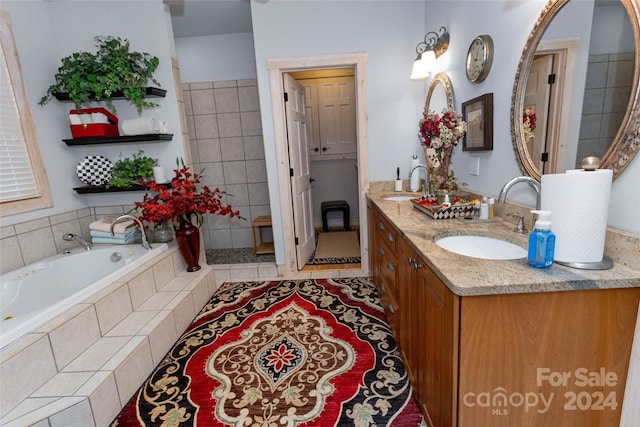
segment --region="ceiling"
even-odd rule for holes
[[[174,35],[175,38],[240,33],[252,33],[251,11],[249,0],[164,0],[169,3]]]

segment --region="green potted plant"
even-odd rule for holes
[[[51,97],[65,92],[78,110],[93,101],[104,101],[107,108],[115,114],[116,109],[112,102],[113,97],[123,97],[135,105],[139,114],[145,108],[157,107],[159,105],[145,100],[146,92],[146,85],[150,81],[160,86],[153,76],[159,64],[158,58],[145,52],[130,51],[129,40],[111,36],[94,36],[98,50],[95,54],[81,51],[73,54],[62,59],[62,64],[55,75],[55,83],[48,88],[45,96],[39,101],[39,105],[45,105]]]
[[[111,170],[111,179],[106,186],[108,188],[113,187],[120,188],[124,188],[153,179],[153,167],[158,165],[158,159],[145,156],[143,150],[139,150],[138,152],[133,154],[130,158],[121,159],[116,162]]]

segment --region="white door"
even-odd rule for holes
[[[315,234],[313,226],[311,188],[309,160],[307,146],[307,136],[305,110],[305,94],[303,86],[289,75],[283,73],[285,96],[285,110],[287,129],[290,172],[290,178],[293,201],[294,232],[296,241],[297,266],[300,270],[306,263],[315,250]]]
[[[332,77],[330,78],[322,78],[317,80],[318,92],[318,105],[321,127],[320,131],[321,149],[324,154],[333,154],[356,153],[355,104],[354,77]]]
[[[549,76],[553,71],[553,55],[545,55],[538,58],[534,59],[530,71],[525,92],[524,104],[525,108],[532,108],[536,115],[537,120],[536,127],[533,132],[534,138],[527,142],[527,148],[533,162],[541,172],[545,170],[542,160],[542,153],[546,152],[547,140],[547,125],[550,93]]]

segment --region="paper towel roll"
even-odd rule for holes
[[[563,262],[598,262],[603,259],[612,176],[612,170],[602,169],[596,171],[570,170],[563,174],[554,174],[542,175],[541,208],[552,212],[551,217],[551,229],[556,236],[554,259]]]

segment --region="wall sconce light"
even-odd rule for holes
[[[443,25],[438,32],[428,32],[425,36],[424,41],[420,42],[416,47],[417,57],[414,62],[410,79],[422,79],[426,78],[434,67],[436,59],[440,56],[447,50],[449,42],[449,34]]]

